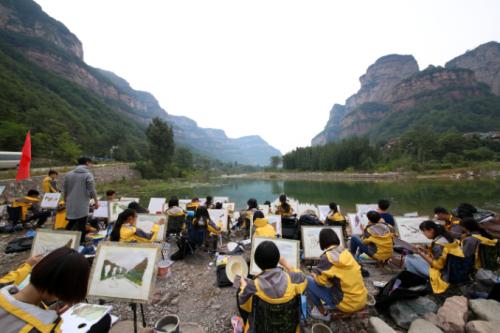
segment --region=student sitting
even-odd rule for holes
[[[388,212],[388,210],[390,206],[390,201],[383,199],[378,201],[378,212],[380,216],[385,222],[386,223],[393,227],[395,226],[395,222],[394,218],[392,214]]]
[[[49,304],[60,301],[70,305],[83,301],[86,297],[90,268],[88,261],[75,250],[67,248],[59,248],[44,257],[32,270],[29,283],[24,289],[20,290],[15,286],[9,285],[0,289],[0,323],[1,331],[6,333],[25,332],[36,333],[61,332],[61,319],[58,312],[43,307],[44,304]],[[108,332],[110,328],[111,318],[108,315],[91,328],[89,332]]]
[[[149,212],[149,210],[141,206],[140,205],[138,202],[132,201],[128,206],[129,209],[133,209],[134,210],[139,214],[148,214]]]
[[[58,172],[54,170],[49,170],[48,175],[43,180],[42,184],[42,188],[44,193],[57,193],[62,192],[58,189],[57,184],[57,180]]]
[[[464,228],[461,225],[461,220],[453,216],[448,210],[443,207],[436,207],[434,210],[435,217],[438,221],[442,221],[447,231],[456,239],[460,239],[465,232]]]
[[[190,236],[191,240],[196,246],[201,247],[204,243],[206,246],[209,234],[220,235],[221,229],[211,219],[208,210],[205,206],[200,206],[196,211],[195,215],[190,232]]]
[[[437,294],[445,292],[448,288],[451,280],[466,280],[469,271],[459,266],[460,262],[460,258],[465,259],[458,240],[455,240],[447,230],[441,225],[437,224],[433,221],[425,221],[420,224],[419,228],[426,237],[433,241],[427,249],[419,248],[416,250],[418,255],[407,255],[405,261],[405,269],[413,273],[429,278],[433,292]],[[459,258],[459,260],[450,260],[453,258]],[[454,267],[450,266],[457,265]]]
[[[106,201],[110,202],[115,201],[116,201],[116,191],[112,190],[107,190],[106,193]]]
[[[378,261],[385,261],[392,257],[393,253],[394,237],[394,232],[392,227],[384,222],[383,221],[378,213],[374,211],[371,211],[366,214],[369,221],[368,225],[364,230],[362,239],[358,236],[353,236],[351,239],[350,249],[352,254],[356,256],[359,249],[358,257],[362,253],[364,253]]]
[[[497,262],[498,254],[498,240],[493,238],[488,232],[481,228],[474,218],[467,217],[462,220],[461,224],[467,232],[467,236],[462,241],[462,249],[466,258],[473,258],[475,269],[496,269],[498,266]],[[487,254],[492,253],[487,258]],[[483,254],[479,252],[483,250]],[[481,262],[484,261],[491,261],[489,262]]]
[[[332,226],[341,226],[343,232],[344,238],[347,238],[347,222],[345,218],[338,210],[338,206],[335,202],[331,202],[329,205],[330,210],[324,222],[325,225]]]
[[[296,269],[292,269],[288,262],[280,256],[279,250],[273,242],[269,241],[264,241],[259,245],[255,251],[254,258],[256,264],[263,272],[256,277],[255,280],[248,280],[241,276],[238,297],[238,303],[242,316],[245,321],[244,333],[257,333],[266,332],[264,328],[267,323],[262,320],[255,322],[252,314],[254,301],[253,297],[257,297],[264,302],[275,305],[289,303],[306,290],[307,282],[305,275]],[[294,315],[287,317],[280,316],[272,319],[285,331],[286,327],[290,327],[288,331],[295,329],[296,333],[300,332],[298,316]],[[285,268],[278,267],[278,263]]]
[[[28,258],[23,264],[14,271],[12,271],[0,278],[0,289],[7,285],[11,285],[12,284],[17,286],[26,279],[26,278],[31,272],[33,268],[43,257],[42,255],[32,257]]]
[[[280,215],[285,218],[289,218],[293,216],[294,216],[294,211],[290,204],[287,202],[287,198],[285,194],[281,194],[279,198],[279,202],[280,202],[275,208],[275,213],[276,215]]]
[[[48,211],[42,211],[40,207],[40,199],[39,197],[40,193],[36,190],[28,190],[27,196],[20,198],[15,199],[12,205],[13,208],[20,207],[21,209],[21,221],[27,222],[36,221],[36,227],[41,227],[47,220],[52,214]]]
[[[330,308],[335,308],[346,313],[350,313],[358,311],[362,309],[366,306],[367,296],[367,290],[364,284],[360,266],[353,257],[351,253],[340,245],[340,241],[336,233],[332,229],[326,228],[321,230],[319,237],[320,249],[325,252],[321,255],[319,263],[313,272],[313,276],[308,276],[307,294],[314,304],[314,308],[311,312],[311,316],[316,319],[329,321],[330,317],[322,303],[323,302]]]
[[[254,198],[250,198],[247,202],[247,209],[240,212],[240,218],[238,222],[238,226],[242,229],[247,231],[245,232],[249,232],[250,226],[250,220],[252,219],[255,212],[258,211],[258,203],[256,199]]]
[[[186,215],[186,213],[183,209],[179,207],[179,201],[177,197],[173,196],[174,197],[171,197],[168,203],[168,208],[165,212],[166,215],[171,216],[182,216]]]
[[[205,205],[207,208],[208,209],[213,209],[214,207],[213,197],[211,196],[207,196],[206,198]]]
[[[154,224],[151,230],[151,233],[147,233],[140,229],[136,227],[137,218],[137,214],[135,210],[129,208],[124,211],[120,213],[114,226],[110,236],[110,241],[126,242],[150,243],[155,241],[161,225],[165,224],[165,220],[163,219]]]
[[[253,221],[254,231],[253,236],[256,237],[263,237],[276,238],[276,232],[272,225],[269,224],[262,211],[256,211],[253,216]]]
[[[195,197],[196,198],[192,198],[191,202],[186,205],[186,210],[189,211],[196,211],[201,204],[199,198]]]

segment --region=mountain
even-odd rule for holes
[[[361,87],[358,92],[346,100],[345,105],[335,104],[330,113],[330,117],[323,131],[311,140],[312,146],[320,145],[354,136],[368,136],[373,142],[384,141],[398,137],[411,129],[424,128],[439,131],[453,129],[460,132],[491,131],[500,129],[500,63],[500,43],[489,42],[448,62],[445,67],[430,66],[421,71],[412,55],[388,55],[377,60],[360,79]]]
[[[0,136],[0,143],[30,127],[34,135],[49,141],[47,137],[56,133],[72,145],[71,149],[79,148],[85,153],[104,157],[112,148],[120,159],[137,159],[145,152],[145,127],[155,116],[164,119],[173,126],[175,139],[178,144],[190,147],[199,153],[228,162],[237,161],[242,164],[269,165],[270,157],[282,154],[257,135],[235,139],[227,137],[223,131],[199,127],[195,121],[186,117],[172,115],[167,113],[151,93],[134,90],[126,80],[111,72],[91,67],[84,62],[82,43],[61,23],[47,15],[38,4],[31,0],[0,0],[0,54],[3,66],[0,73],[3,77],[18,81],[17,87],[10,82],[1,82],[6,90],[0,101],[1,123],[9,123],[9,130]],[[254,150],[247,154],[240,153],[242,140],[249,143]],[[14,94],[18,87],[24,87],[24,95],[14,98],[8,91]],[[46,153],[51,145],[47,144],[39,147],[35,152]],[[23,103],[31,104],[27,114]],[[85,133],[93,134],[92,138],[85,137]],[[47,118],[54,118],[50,123]]]

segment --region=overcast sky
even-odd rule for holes
[[[414,55],[422,69],[430,64],[441,65],[452,58],[483,43],[493,40],[500,41],[500,1],[492,0],[376,0],[357,1],[283,0],[222,1],[194,0],[36,0],[47,13],[65,24],[83,43],[85,61],[92,66],[110,70],[123,77],[135,88],[153,93],[168,113],[192,117],[200,126],[223,129],[231,137],[257,134],[284,153],[298,146],[309,145],[312,138],[323,129],[333,103],[341,103],[360,88],[358,79],[377,58],[393,53]]]

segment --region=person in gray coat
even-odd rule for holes
[[[76,230],[81,232],[81,244],[85,242],[86,225],[89,213],[89,209],[90,199],[94,199],[96,210],[99,206],[95,186],[94,176],[89,169],[92,164],[90,158],[86,157],[81,157],[78,161],[78,165],[76,169],[66,174],[64,180],[64,199],[66,207],[66,212],[68,223],[66,230]]]

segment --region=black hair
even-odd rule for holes
[[[120,231],[122,226],[129,218],[137,215],[137,213],[134,209],[128,208],[118,215],[118,217],[115,223],[112,231],[110,235],[110,241],[120,241]]]
[[[265,205],[271,206],[271,202],[269,201],[265,201],[264,204]]]
[[[287,201],[287,196],[285,194],[281,194],[283,195],[280,195],[279,200],[280,203],[282,208],[286,211],[288,211],[290,210],[290,206]]]
[[[374,223],[378,223],[380,221],[381,217],[379,213],[375,211],[370,211],[367,213],[367,217],[370,222]]]
[[[329,228],[324,228],[320,231],[319,238],[319,242],[321,250],[325,250],[332,246],[340,244],[340,240],[338,236],[333,229]]]
[[[27,192],[27,196],[33,197],[38,196],[40,195],[39,191],[35,190],[36,189],[32,189]]]
[[[201,206],[196,210],[195,217],[195,218],[199,220],[201,218],[210,219],[210,218],[207,207],[205,206]]]
[[[107,190],[106,192],[106,196],[111,196],[116,194],[116,191],[112,190]]]
[[[446,208],[439,206],[434,208],[434,214],[449,214],[449,212]]]
[[[265,270],[277,267],[280,257],[280,253],[278,247],[271,241],[265,241],[260,243],[256,249],[254,255],[254,260],[257,265],[261,270]]]
[[[223,203],[219,202],[218,201],[215,205],[215,209],[222,209],[223,207]]]
[[[380,210],[385,211],[390,207],[390,201],[385,199],[382,199],[378,201],[378,206]]]
[[[77,303],[85,299],[87,292],[88,281],[90,273],[90,266],[85,257],[73,249],[66,247],[62,247],[53,251],[46,256],[33,268],[30,278],[30,282],[39,292],[43,292],[56,297],[61,301],[68,303]]]
[[[195,198],[192,198],[191,202],[199,202],[199,198],[197,197],[193,197]]]
[[[248,210],[253,209],[258,209],[258,203],[256,199],[255,198],[251,198],[247,201],[248,209]]]
[[[461,219],[465,218],[466,217],[473,217],[473,214],[477,212],[477,210],[472,204],[466,203],[461,203],[457,208],[457,217]]]
[[[495,238],[492,235],[482,228],[480,226],[475,219],[470,217],[467,217],[463,219],[462,220],[460,224],[468,231],[472,233],[473,232],[477,232],[482,236],[491,239]]]
[[[253,220],[255,221],[257,219],[264,218],[265,216],[263,212],[259,210],[257,212],[256,210],[253,216]]]
[[[90,163],[93,161],[88,157],[80,157],[78,160],[78,165],[87,165],[85,164]]]
[[[49,176],[54,175],[58,175],[58,172],[56,170],[50,169],[52,170],[49,170],[48,174]]]
[[[334,213],[338,213],[338,207],[336,203],[335,202],[331,202],[329,205],[329,207]]]
[[[433,230],[434,234],[434,238],[441,236],[445,238],[450,243],[454,241],[454,239],[449,232],[447,232],[443,225],[438,224],[431,220],[425,220],[427,221],[423,221],[419,226],[420,231],[429,230]]]
[[[212,196],[208,196],[207,195],[205,204],[208,208],[209,205],[213,204],[213,198]]]
[[[177,206],[179,206],[179,199],[175,196],[174,196],[170,198],[168,203],[168,207],[171,208]]]

